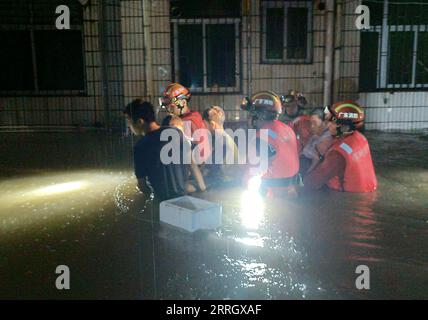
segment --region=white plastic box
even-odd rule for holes
[[[191,232],[202,229],[215,229],[222,225],[221,224],[222,206],[216,203],[188,196],[183,196],[178,198],[167,200],[160,203],[160,221],[178,228]]]

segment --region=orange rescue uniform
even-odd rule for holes
[[[261,130],[267,130],[267,142],[269,146],[271,156],[269,159],[269,166],[262,176],[262,189],[265,189],[269,195],[277,194],[277,192],[281,190],[288,191],[290,187],[294,187],[298,171],[299,171],[299,160],[297,148],[297,140],[294,131],[288,126],[277,120],[275,120],[263,126]],[[266,136],[260,135],[260,129],[257,133],[257,139],[266,140]]]
[[[367,139],[360,133],[360,132],[356,131],[350,135],[336,139],[327,153],[326,153],[324,161],[308,174],[304,178],[305,188],[314,189],[320,189],[325,183],[330,188],[338,191],[362,193],[371,192],[377,189],[377,180]]]
[[[190,122],[190,132],[184,132],[191,138],[195,131],[199,129],[206,129],[202,131],[199,140],[194,142],[195,145],[199,145],[200,151],[200,156],[204,163],[209,158],[211,151],[210,140],[208,134],[208,130],[204,122],[200,113],[196,111],[191,111],[181,116],[186,128],[186,122]]]

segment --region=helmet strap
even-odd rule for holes
[[[172,101],[177,108],[178,108],[180,113],[179,116],[182,116],[183,114],[184,104],[183,106],[180,102],[180,99],[176,98],[173,98],[173,101]]]
[[[342,126],[336,124],[336,137],[341,137],[345,134],[344,133],[342,130]]]
[[[177,105],[180,111],[180,116],[182,116],[183,115],[184,105],[183,105],[180,103]]]
[[[337,132],[336,137],[342,137],[353,133],[355,129],[351,126],[349,127],[349,131],[343,131],[342,129],[342,125],[340,125],[336,124],[336,128]]]

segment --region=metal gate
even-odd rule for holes
[[[428,128],[428,2],[424,1],[390,0],[379,1],[375,0],[361,1],[369,9],[370,15],[369,28],[358,32],[355,37],[355,23],[345,23],[340,36],[341,40],[342,55],[340,72],[343,76],[339,90],[339,97],[343,99],[349,98],[351,92],[356,89],[352,87],[357,85],[360,102],[367,107],[366,124],[367,129],[386,130],[420,130]],[[353,14],[356,6],[345,0],[343,6],[344,14]]]

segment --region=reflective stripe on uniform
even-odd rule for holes
[[[349,154],[352,154],[353,150],[348,144],[344,143],[343,142],[340,146],[341,150],[342,149]]]
[[[277,133],[272,130],[269,129],[268,132],[268,136],[272,138],[272,139],[276,139],[277,137]]]

